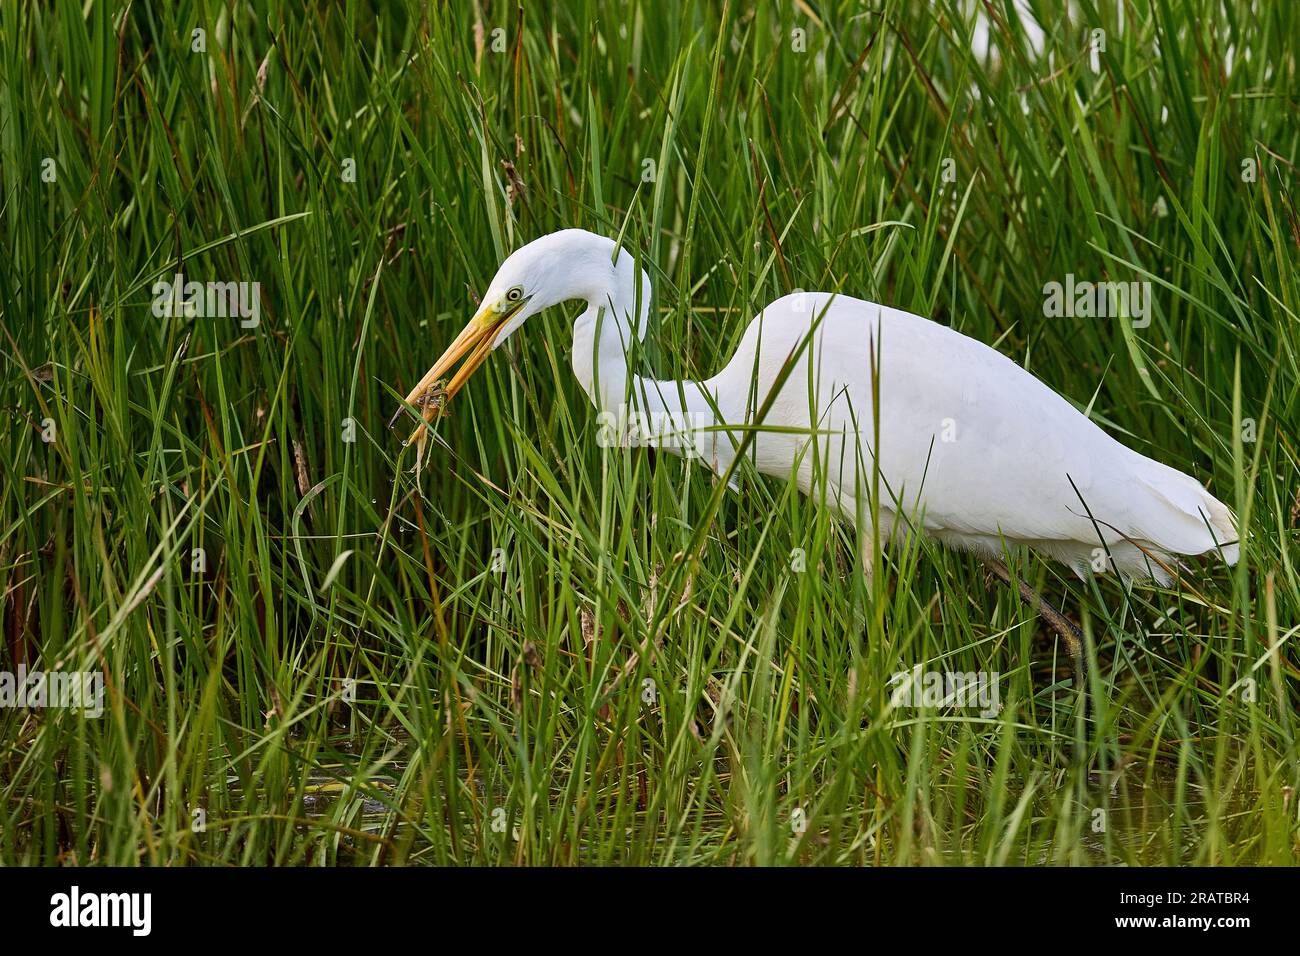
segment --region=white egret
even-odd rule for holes
[[[1235,519],[1197,480],[1121,445],[1043,382],[991,347],[926,318],[844,295],[802,291],[775,300],[752,320],[733,356],[717,374],[701,381],[655,380],[630,372],[626,355],[645,334],[651,297],[650,277],[612,240],[576,228],[547,235],[518,249],[502,263],[473,318],[405,399],[428,419],[461,388],[476,368],[532,315],[568,299],[587,302],[573,326],[572,370],[598,410],[618,417],[672,423],[670,449],[694,448],[719,473],[726,472],[747,427],[754,437],[744,451],[761,473],[796,481],[802,493],[818,498],[859,529],[863,561],[870,575],[874,533],[884,545],[912,528],[982,557],[1006,582],[1011,579],[997,558],[1007,546],[1025,545],[1085,575],[1090,570],[1167,583],[1181,556],[1217,551],[1230,565],[1239,557]],[[1079,674],[1081,665],[1078,630],[1023,584],[1020,591],[1067,640]],[[871,528],[866,496],[878,487],[877,527]],[[468,357],[444,388],[442,379],[462,356]]]

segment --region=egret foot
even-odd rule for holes
[[[1021,601],[1033,608],[1064,641],[1071,658],[1075,688],[1084,694],[1085,717],[1089,711],[1089,700],[1087,694],[1087,676],[1082,633],[1079,628],[1024,581],[1017,578],[1015,582]],[[982,561],[992,574],[1006,584],[1013,584],[1012,576],[1004,562],[992,557],[981,557]]]

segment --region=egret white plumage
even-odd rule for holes
[[[657,380],[632,373],[626,356],[645,333],[652,292],[649,277],[629,253],[607,238],[574,228],[547,235],[518,249],[502,263],[473,318],[405,399],[428,419],[461,388],[477,367],[533,314],[571,299],[588,303],[573,325],[572,370],[598,410],[661,417],[690,433],[668,447],[695,447],[703,462],[723,474],[731,463],[745,429],[758,425],[745,452],[760,473],[795,480],[803,493],[818,498],[859,529],[864,562],[870,574],[874,533],[885,544],[915,527],[947,544],[994,559],[1008,546],[1025,545],[1084,574],[1090,570],[1167,583],[1180,557],[1216,551],[1231,565],[1239,555],[1232,512],[1195,479],[1132,450],[1114,439],[1047,385],[993,348],[926,318],[844,295],[813,292],[786,295],[764,308],[751,322],[735,353],[717,375],[700,381]],[[463,356],[468,356],[434,403],[426,396]],[[866,496],[879,487],[874,529]]]

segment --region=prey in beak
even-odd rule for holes
[[[494,301],[484,304],[437,361],[406,396],[403,408],[398,409],[389,423],[390,429],[405,407],[414,406],[420,410],[423,421],[410,436],[408,442],[424,439],[426,424],[432,422],[476,370],[486,360],[501,329],[529,300],[516,288]],[[449,382],[443,383],[443,377],[465,355],[465,360]]]

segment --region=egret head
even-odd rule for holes
[[[631,256],[619,251],[617,268],[615,262],[616,244],[611,240],[583,230],[571,229],[544,236],[519,248],[502,263],[483,296],[477,312],[406,398],[406,402],[417,405],[463,356],[465,360],[441,391],[440,401],[444,403],[457,393],[478,367],[530,317],[551,306],[573,299],[600,300],[613,298],[626,261],[630,267]]]

